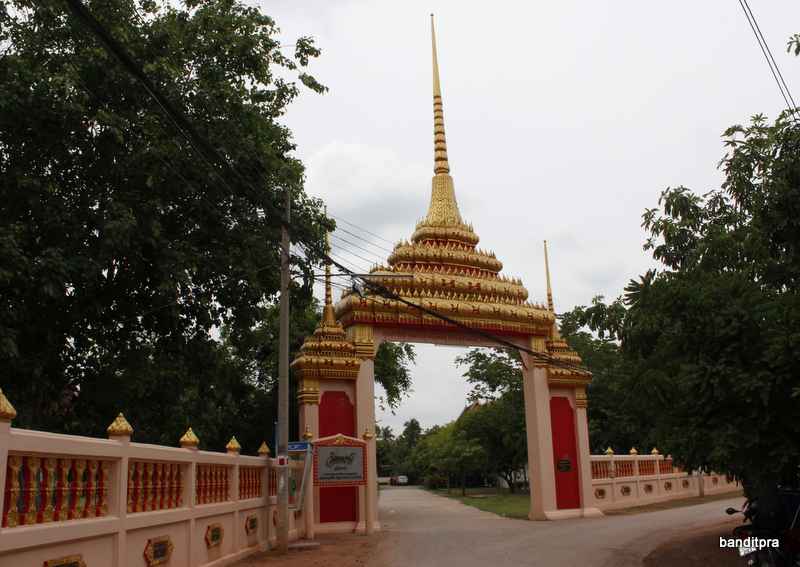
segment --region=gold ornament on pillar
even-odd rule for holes
[[[124,416],[123,413],[119,413],[115,420],[111,423],[107,429],[107,433],[110,437],[119,436],[125,436],[130,437],[133,433],[133,428]]]
[[[262,442],[262,443],[257,452],[259,456],[264,456],[269,457],[270,453],[269,447],[267,446],[266,442]]]
[[[548,380],[550,384],[560,384],[576,386],[576,406],[585,408],[587,403],[585,385],[591,381],[592,373],[582,367],[582,361],[579,355],[569,347],[568,343],[561,337],[556,319],[553,298],[550,274],[547,241],[544,241],[544,252],[547,292],[547,308],[553,315],[553,322],[549,332],[549,338],[546,342],[546,349],[551,358],[569,365],[572,367],[549,364],[548,369]]]
[[[325,264],[325,302],[321,321],[311,336],[306,338],[297,356],[291,365],[300,381],[298,400],[300,404],[319,404],[320,396],[319,379],[353,380],[357,378],[360,364],[355,345],[347,339],[347,335],[341,324],[336,320],[332,300],[330,264]],[[326,247],[330,249],[329,238]]]
[[[16,410],[3,393],[1,388],[0,391],[0,421],[12,421],[17,415]]]
[[[371,428],[367,427],[366,427],[363,434],[362,433],[362,437],[365,441],[369,441],[372,440],[375,436],[374,432],[369,429]]]
[[[313,434],[310,430],[310,429],[307,424],[305,430],[303,434],[303,439],[307,441],[311,440],[313,438]]]
[[[397,243],[388,257],[386,265],[374,266],[370,272],[370,281],[380,285],[414,305],[420,305],[446,315],[472,328],[495,332],[544,336],[554,321],[553,314],[543,306],[528,301],[528,293],[520,279],[501,275],[503,265],[493,252],[478,249],[479,238],[472,226],[462,219],[456,197],[447,148],[436,38],[432,18],[431,23],[432,42],[434,147],[433,173],[429,206],[425,216],[416,226],[411,238]],[[367,287],[362,294],[346,292],[336,307],[336,314],[346,328],[382,326],[422,328],[444,332],[452,330],[453,325],[403,302],[387,299],[372,291]]]

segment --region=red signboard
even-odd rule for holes
[[[337,435],[315,441],[313,461],[314,485],[319,486],[356,486],[365,485],[367,480],[367,443],[359,439],[342,435]]]

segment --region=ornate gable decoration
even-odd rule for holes
[[[346,333],[341,324],[335,320],[330,279],[330,266],[326,265],[325,294],[325,302],[322,319],[312,336],[307,337],[291,367],[296,371],[300,381],[298,397],[301,403],[319,403],[319,379],[346,379],[353,380],[357,378],[361,360],[357,355],[355,345],[347,339]]]
[[[519,279],[501,275],[502,265],[493,252],[477,249],[479,238],[471,225],[463,221],[458,208],[447,152],[435,35],[432,22],[434,137],[434,171],[429,209],[426,217],[417,224],[411,240],[398,243],[388,258],[386,266],[376,266],[371,270],[372,280],[411,302],[442,313],[471,327],[499,333],[546,336],[555,319],[553,314],[544,307],[527,301],[528,292]],[[383,298],[368,291],[363,298],[347,292],[336,306],[336,315],[346,328],[359,323],[374,325],[403,325],[431,328],[452,328],[450,324],[397,301]]]

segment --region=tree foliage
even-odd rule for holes
[[[644,246],[662,266],[626,286],[624,297],[609,305],[600,301],[580,312],[578,318],[595,330],[619,339],[628,374],[631,395],[649,417],[655,441],[687,466],[729,472],[743,478],[751,489],[776,482],[796,482],[800,457],[796,441],[800,433],[800,377],[797,372],[800,355],[800,128],[787,113],[771,124],[761,115],[753,117],[749,126],[734,126],[724,133],[729,151],[721,163],[725,176],[721,189],[698,195],[681,186],[663,191],[657,208],[645,211],[642,225],[651,235]]]
[[[139,440],[173,443],[190,422],[206,446],[220,448],[232,433],[262,437],[272,420],[263,409],[270,404],[270,352],[262,352],[279,282],[279,226],[275,214],[287,189],[292,192],[293,241],[320,242],[333,223],[322,213],[321,203],[303,194],[303,166],[294,156],[291,132],[279,121],[304,84],[319,93],[326,90],[304,70],[320,52],[310,38],[299,38],[291,56],[283,52],[275,20],[235,0],[169,2],[165,0],[89,1],[88,8],[140,63],[151,80],[240,175],[226,179],[179,136],[149,96],[67,11],[64,2],[15,0],[0,7],[0,228],[0,382],[19,411],[17,425],[66,432],[100,435],[118,410],[127,412]],[[310,293],[312,267],[320,258],[313,252],[291,258],[301,280],[294,290],[301,317],[313,315]],[[223,328],[224,343],[212,337]],[[300,323],[297,334],[309,329]]]

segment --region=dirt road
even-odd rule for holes
[[[641,566],[643,558],[659,545],[693,531],[730,522],[723,510],[728,506],[741,504],[741,497],[694,506],[632,515],[608,516],[603,518],[541,522],[505,519],[464,505],[456,501],[415,488],[394,488],[380,491],[380,516],[384,531],[366,563],[368,567],[436,567],[440,566],[479,567],[502,567],[506,566],[611,567]]]

